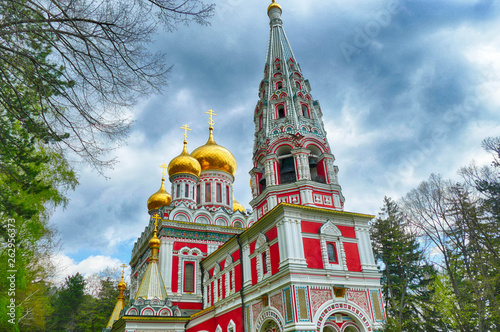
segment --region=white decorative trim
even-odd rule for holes
[[[320,228],[319,233],[323,265],[325,269],[341,270],[347,270],[347,267],[345,253],[343,245],[344,238],[343,238],[342,234],[338,228],[331,220],[327,219],[327,222],[323,224]],[[330,263],[328,257],[327,242],[334,243],[336,248],[337,254],[338,263]]]
[[[229,332],[236,332],[236,325],[232,319],[231,319],[228,325],[227,330]]]

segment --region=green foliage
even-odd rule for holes
[[[52,314],[47,320],[47,324],[48,330],[53,331],[61,330],[68,331],[101,331],[107,324],[116,303],[118,294],[117,287],[119,280],[115,270],[108,269],[84,279],[79,273],[73,276],[67,277],[64,285],[56,291],[52,298],[54,310]]]
[[[424,252],[420,247],[417,238],[410,232],[403,213],[397,204],[389,198],[385,197],[383,207],[379,217],[371,224],[371,236],[375,257],[378,262],[382,274],[381,281],[388,320],[386,328],[387,331],[436,331],[443,330],[444,326],[443,322],[430,301],[433,295],[432,285],[437,271],[426,261]]]

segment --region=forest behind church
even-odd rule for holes
[[[157,28],[174,30],[177,25],[192,22],[207,24],[214,12],[214,6],[198,1],[137,0],[142,6],[131,7],[128,0],[69,1],[0,0],[0,166],[0,263],[0,331],[100,331],[107,322],[116,301],[119,271],[107,270],[84,278],[80,273],[70,276],[61,284],[54,284],[55,267],[52,259],[60,245],[56,229],[51,224],[50,217],[56,207],[67,204],[67,193],[78,185],[77,164],[84,163],[102,173],[116,162],[106,155],[125,140],[132,124],[123,110],[134,106],[139,99],[157,92],[165,85],[170,70],[162,54],[150,53],[146,48]],[[372,225],[372,244],[380,269],[388,320],[387,331],[492,331],[500,328],[500,137],[485,138],[482,147],[491,153],[491,165],[466,165],[460,170],[461,180],[457,182],[433,175],[399,200],[384,199],[381,212]]]

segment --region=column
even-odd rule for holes
[[[171,291],[172,269],[173,241],[169,240],[162,239],[159,252],[159,262],[160,272],[164,281],[165,289],[166,287],[167,292]]]
[[[249,244],[245,244],[243,247],[243,254],[241,258],[241,263],[243,267],[243,280],[244,286],[252,285],[250,284],[252,283],[251,276],[251,270],[250,257],[249,259],[250,253],[250,248]]]

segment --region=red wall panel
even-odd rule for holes
[[[255,240],[254,242],[250,243],[250,254],[253,254],[255,250],[256,242]]]
[[[351,271],[361,272],[361,266],[359,252],[357,243],[350,243],[344,242],[343,244],[345,253],[346,255],[346,261],[348,270]]]
[[[301,228],[302,232],[307,233],[319,234],[319,228],[323,225],[322,223],[305,221],[301,221]]]
[[[337,225],[338,229],[341,231],[342,235],[343,236],[349,238],[356,238],[355,230],[354,227],[348,226],[341,226]]]
[[[241,264],[237,264],[234,269],[235,276],[235,292],[237,292],[241,290]]]
[[[274,240],[277,236],[277,229],[278,228],[274,227],[273,228],[269,230],[266,234],[266,235],[268,239],[268,241],[270,241]]]
[[[250,263],[251,267],[252,285],[254,285],[256,284],[258,279],[257,270],[257,266],[256,261],[257,263],[257,258],[255,257],[253,258],[252,258]]]
[[[175,241],[173,245],[173,250],[179,250],[184,247],[195,248],[196,248],[200,249],[203,253],[207,253],[207,246],[206,244],[192,243],[183,242],[179,242]]]
[[[279,272],[279,265],[280,261],[279,250],[279,243],[277,242],[270,247],[271,265],[271,271],[272,275],[273,275]]]
[[[323,268],[322,255],[321,253],[320,240],[318,239],[303,238],[304,253],[307,263],[308,268],[321,269]]]
[[[173,254],[172,261],[172,277],[171,275],[172,281],[172,292],[175,293],[178,291],[178,272],[179,260],[178,256],[174,255]]]
[[[233,261],[235,262],[240,259],[240,252],[241,251],[237,250],[232,254]]]

